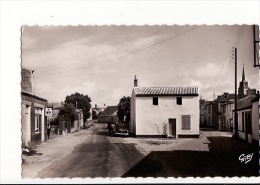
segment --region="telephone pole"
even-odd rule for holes
[[[234,127],[235,131],[234,136],[236,138],[238,138],[238,122],[237,107],[237,48],[234,48],[234,53],[235,69],[235,98],[234,107],[235,111],[234,120]]]

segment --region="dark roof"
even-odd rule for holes
[[[230,100],[234,100],[235,98],[235,94],[224,93],[224,94],[218,96],[217,99],[219,101]]]
[[[134,89],[136,96],[151,96],[155,95],[166,96],[176,95],[189,96],[198,96],[198,87],[136,87]]]
[[[243,109],[250,108],[252,105],[252,100],[257,96],[248,96],[248,97],[241,99],[237,101],[237,109]]]
[[[100,116],[109,116],[116,115],[116,114],[118,110],[118,106],[107,106],[107,107],[104,111],[100,113]]]
[[[28,96],[39,100],[47,102],[47,100],[45,99],[32,94],[24,91],[21,91],[21,95]]]
[[[257,94],[255,98],[252,99],[252,103],[259,101],[259,97],[260,99],[259,94]]]

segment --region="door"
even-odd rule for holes
[[[31,127],[30,123],[31,125],[30,118],[30,106],[28,105],[22,104],[22,144],[26,146],[29,146],[31,141]]]
[[[169,135],[167,136],[176,138],[176,119],[175,118],[173,119],[169,119],[169,133],[168,131]]]

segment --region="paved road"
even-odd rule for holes
[[[77,177],[120,177],[133,167],[140,161],[144,158],[144,155],[138,151],[133,143],[123,143],[125,139],[118,137],[111,137],[108,133],[105,124],[96,124],[96,126],[91,128],[89,133],[84,142],[77,146],[75,148],[72,153],[63,158],[62,158],[40,172],[37,177],[43,178],[64,177],[70,177],[68,178]]]

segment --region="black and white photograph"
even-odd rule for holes
[[[23,26],[21,30],[22,120],[22,174],[23,178],[92,177],[209,177],[259,176],[259,111],[259,58],[258,54],[259,30],[258,25],[242,25],[217,26],[198,25],[176,26],[163,25],[161,26]]]
[[[0,1],[0,61],[0,133],[0,183],[51,184],[55,183],[74,184],[120,184],[229,183],[258,183],[260,171],[259,129],[260,125],[259,90],[259,44],[260,2],[256,0],[227,0],[223,1],[211,0],[183,0],[161,1],[156,0],[138,1],[81,1],[60,0],[50,1],[13,1]]]

